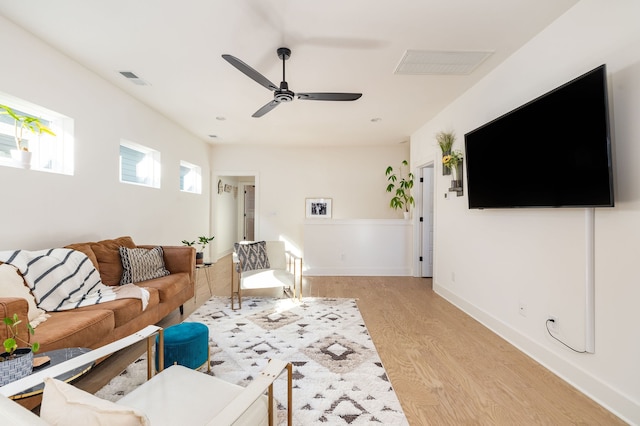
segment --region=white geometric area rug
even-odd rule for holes
[[[228,298],[213,297],[189,317],[186,321],[201,322],[209,326],[210,336],[212,375],[222,379],[245,387],[264,366],[270,357],[293,363],[293,425],[409,425],[371,339],[354,299],[304,298],[302,303],[288,299],[262,298],[243,298],[243,308],[232,312]],[[286,372],[274,383],[274,394],[278,404],[278,424],[286,424]],[[113,400],[127,391],[111,383],[100,391],[102,397]],[[144,366],[138,366],[141,375],[147,375]],[[131,369],[137,368],[133,363]]]

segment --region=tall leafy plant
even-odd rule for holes
[[[408,160],[403,160],[397,174],[392,166],[388,166],[385,173],[389,182],[386,188],[387,192],[394,194],[390,202],[390,207],[395,210],[402,209],[406,212],[409,212],[410,207],[415,204],[414,197],[410,194],[414,184],[414,175],[410,172],[403,174],[403,167],[408,168]]]

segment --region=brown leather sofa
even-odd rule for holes
[[[148,305],[143,312],[140,299],[122,299],[74,309],[69,311],[49,312],[50,317],[35,328],[35,335],[29,336],[26,328],[28,305],[26,299],[16,298],[0,298],[0,319],[17,313],[25,325],[20,331],[21,337],[40,343],[40,352],[69,347],[84,347],[94,349],[131,334],[151,324],[157,323],[169,313],[178,308],[182,309],[182,304],[194,297],[195,251],[194,247],[178,246],[162,246],[165,268],[171,273],[167,276],[137,283],[136,285],[147,288],[150,295]],[[100,273],[101,279],[105,285],[119,285],[122,268],[119,250],[120,246],[131,248],[154,248],[148,245],[137,246],[130,237],[121,237],[116,239],[93,242],[72,244],[66,247],[84,252],[94,264]],[[0,341],[5,340],[7,333],[6,327],[0,327]]]

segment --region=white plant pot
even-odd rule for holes
[[[406,220],[410,219],[410,212],[403,212],[404,218]]]
[[[11,155],[14,162],[20,167],[27,169],[31,169],[31,163],[32,153],[28,151],[20,150],[14,149],[16,150],[11,150]]]

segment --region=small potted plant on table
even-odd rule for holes
[[[5,352],[0,355],[0,387],[4,385],[27,376],[33,371],[33,354],[39,350],[39,343],[35,342],[31,344],[25,341],[18,336],[18,327],[22,322],[16,313],[11,317],[7,317],[2,320],[7,328],[9,337],[4,340],[3,345]],[[26,325],[30,334],[34,335],[34,330],[28,322]],[[24,347],[18,347],[18,340],[27,346]]]
[[[215,238],[214,236],[208,237],[204,236],[200,236],[197,241],[182,240],[182,243],[187,246],[194,246],[196,243],[201,246],[201,250],[196,253],[196,264],[203,264],[204,260],[204,250],[207,244],[211,242]]]

